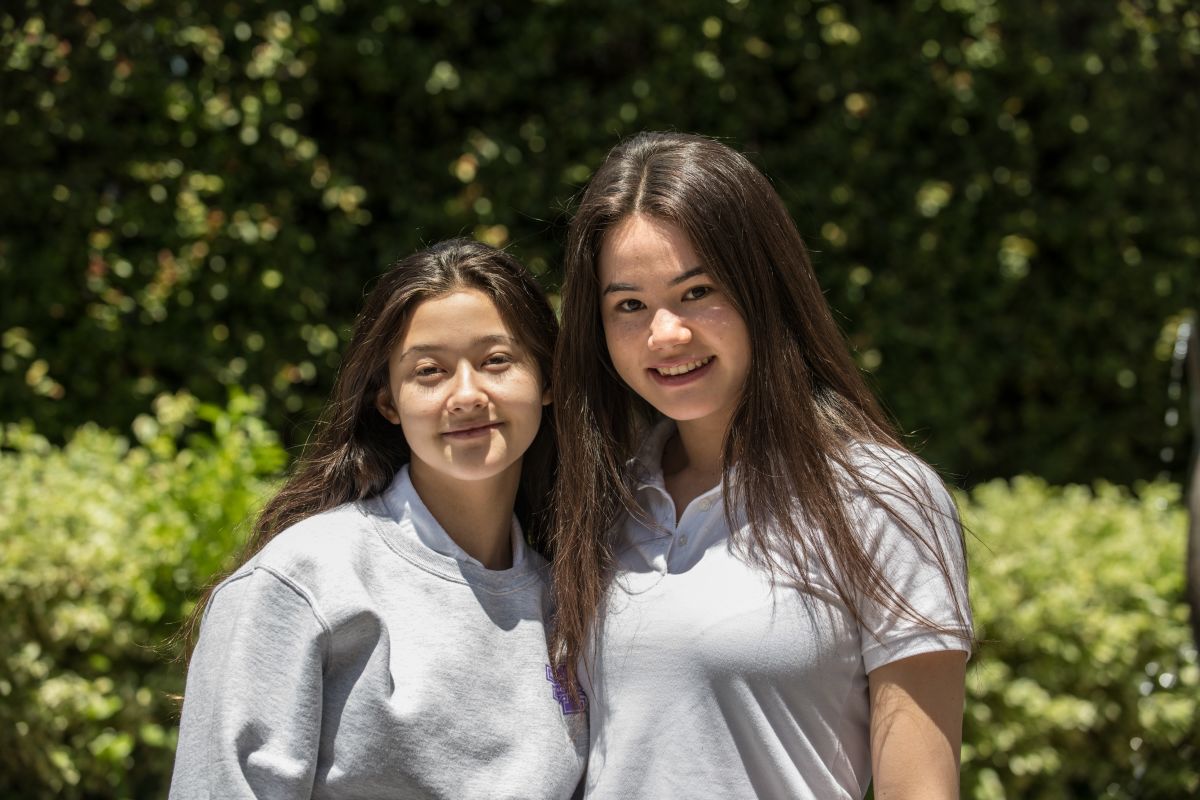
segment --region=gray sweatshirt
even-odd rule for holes
[[[338,508],[290,527],[220,585],[211,597],[189,671],[170,797],[174,800],[203,798],[570,798],[582,774],[587,746],[587,716],[571,703],[549,674],[545,641],[546,562],[514,535],[514,567],[490,572],[458,550],[417,496],[404,468],[381,498]]]

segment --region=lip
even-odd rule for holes
[[[707,356],[710,360],[702,366],[682,375],[663,375],[657,370],[667,369],[702,359],[703,357],[693,357],[673,360],[668,362],[663,362],[647,368],[646,372],[655,383],[662,386],[679,386],[689,384],[701,379],[710,371],[717,359],[715,355]]]
[[[463,426],[450,430],[442,432],[442,436],[448,439],[455,440],[467,440],[484,437],[490,434],[491,431],[499,428],[502,423],[498,421]]]

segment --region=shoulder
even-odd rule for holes
[[[358,566],[375,547],[378,537],[375,531],[372,513],[362,504],[348,503],[305,519],[281,531],[231,576],[230,581],[255,571],[267,572],[304,593],[310,594],[329,584],[351,580],[359,570]]]
[[[357,607],[372,600],[394,575],[390,573],[401,560],[392,556],[376,526],[378,520],[369,503],[350,503],[305,519],[283,530],[214,589],[206,617],[217,607],[240,610],[234,613],[252,613],[251,609],[288,609],[297,614],[311,613],[325,630],[332,629]]]
[[[903,490],[914,488],[945,490],[943,481],[934,468],[909,451],[876,442],[856,441],[846,448],[844,460],[861,478],[882,489]]]
[[[868,552],[894,556],[900,551],[911,549],[933,553],[937,561],[946,550],[960,555],[962,550],[961,529],[956,501],[935,469],[908,451],[875,443],[854,443],[846,450],[837,470],[842,480],[847,511],[862,545]]]
[[[285,529],[271,539],[253,560],[260,566],[281,566],[297,561],[336,559],[347,550],[347,545],[373,531],[373,515],[363,504],[347,503],[303,520]]]
[[[835,469],[842,481],[845,492],[851,504],[862,510],[888,511],[906,516],[913,513],[923,516],[928,513],[957,516],[955,502],[944,481],[934,468],[909,451],[873,442],[855,442],[844,451],[843,463],[838,464]]]

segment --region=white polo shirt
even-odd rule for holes
[[[860,626],[840,599],[827,573],[814,564],[808,571],[814,594],[805,596],[793,585],[773,585],[765,572],[731,547],[720,485],[692,500],[676,523],[673,503],[662,480],[661,452],[675,425],[667,420],[653,428],[633,466],[640,478],[635,496],[654,525],[647,525],[627,516],[620,531],[617,578],[598,620],[591,675],[581,666],[583,685],[590,699],[591,744],[586,779],[586,798],[625,800],[636,798],[711,797],[863,798],[870,781],[868,672],[892,661],[930,651],[969,650],[969,639],[933,632],[862,600]],[[856,446],[864,465],[880,465],[880,482],[899,469],[930,489],[947,522],[933,532],[953,569],[955,585],[949,589],[932,557],[878,507],[860,496],[851,499],[865,547],[893,585],[921,614],[966,636],[970,629],[964,560],[954,504],[930,468],[912,456],[879,447]],[[740,509],[734,519],[745,526]],[[915,512],[905,520],[920,522]]]

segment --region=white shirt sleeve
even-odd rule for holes
[[[870,599],[860,592],[859,608],[862,621],[860,628],[864,664],[868,673],[883,665],[918,654],[957,649],[971,654],[972,624],[967,591],[967,573],[961,526],[955,503],[932,469],[912,456],[904,455],[887,460],[871,486],[879,496],[907,525],[898,521],[877,503],[860,494],[853,517],[861,527],[863,548],[883,577],[916,615],[902,613]]]

